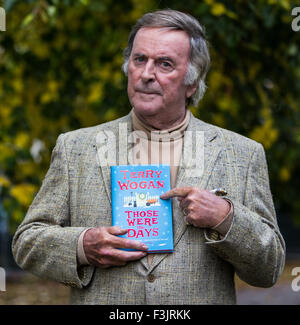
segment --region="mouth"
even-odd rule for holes
[[[150,90],[148,90],[136,89],[137,92],[148,95],[161,95],[158,91]]]

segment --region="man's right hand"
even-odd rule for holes
[[[84,235],[83,242],[84,252],[89,263],[103,269],[113,266],[121,266],[126,264],[127,262],[137,260],[147,255],[147,246],[143,243],[131,240],[125,238],[117,237],[119,235],[123,235],[127,233],[127,229],[122,229],[117,226],[112,227],[104,227],[92,228],[86,231]],[[128,248],[135,249],[138,251],[127,251],[121,250],[118,248]]]

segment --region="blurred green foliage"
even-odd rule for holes
[[[129,32],[136,20],[147,11],[165,8],[177,9],[192,14],[206,27],[212,59],[212,66],[207,78],[208,90],[198,107],[191,108],[196,116],[206,121],[240,133],[262,143],[266,149],[272,188],[277,211],[290,215],[296,223],[300,223],[300,202],[297,191],[300,187],[300,134],[299,130],[300,96],[300,32],[293,32],[291,11],[300,1],[278,0],[237,1],[193,0],[156,1],[152,0],[125,0],[119,1],[107,0],[21,1],[11,0],[0,3],[6,9],[6,32],[0,32],[0,198],[10,217],[10,227],[12,231],[19,224],[41,183],[49,164],[50,156],[57,137],[60,133],[75,129],[94,125],[120,117],[129,112],[130,108],[126,92],[126,79],[121,72],[122,52],[126,45]]]

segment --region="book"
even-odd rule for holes
[[[112,225],[121,227],[123,229],[128,229],[127,234],[119,236],[126,238],[142,242],[146,244],[148,248],[148,253],[160,253],[173,251],[173,237],[172,210],[171,199],[165,200],[160,199],[160,195],[171,189],[170,180],[170,165],[158,164],[156,165],[127,165],[111,166],[112,221]]]

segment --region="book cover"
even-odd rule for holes
[[[139,241],[145,243],[148,247],[148,253],[165,252],[173,252],[173,239],[172,210],[171,199],[167,200],[160,199],[160,195],[170,190],[170,169],[169,165],[120,165],[118,166],[111,166],[112,226],[119,226],[124,229],[128,229],[127,234],[120,236],[126,238]]]

